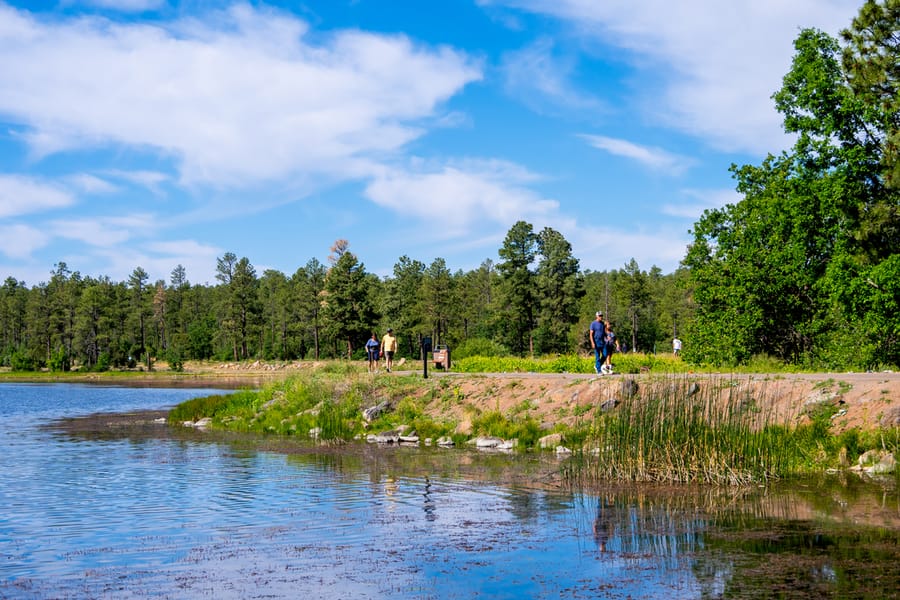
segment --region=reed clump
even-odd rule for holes
[[[602,481],[718,484],[739,485],[776,479],[801,472],[807,459],[811,436],[798,434],[796,429],[782,424],[784,419],[765,407],[774,405],[759,396],[765,394],[764,388],[752,391],[727,378],[707,381],[703,386],[692,384],[687,377],[668,376],[644,383],[632,398],[622,399],[614,410],[599,414],[591,425],[583,448],[564,468],[564,477],[572,485],[581,486]]]

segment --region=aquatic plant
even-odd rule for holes
[[[714,393],[715,385],[692,386],[686,378],[666,377],[645,384],[640,394],[623,402],[613,411],[601,412],[592,424],[583,449],[564,468],[564,476],[571,484],[584,484],[603,480],[649,482],[686,483],[742,484],[782,477],[800,472],[816,442],[804,431],[808,426],[792,429],[777,423],[776,415],[763,413],[756,407],[770,403],[754,401],[748,391],[724,381],[730,391],[726,394]]]

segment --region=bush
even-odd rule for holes
[[[63,348],[59,348],[56,352],[53,353],[48,362],[48,367],[51,372],[66,372],[70,370],[71,364],[68,354]]]
[[[111,357],[108,352],[104,352],[99,355],[96,363],[93,367],[92,370],[99,372],[103,372],[108,371],[111,365]]]
[[[37,370],[37,363],[30,355],[30,354],[23,350],[19,350],[10,355],[10,366],[13,371],[33,371]]]
[[[500,357],[508,355],[508,351],[504,346],[486,338],[471,338],[459,344],[456,348],[451,348],[453,360],[457,360],[472,356],[491,357]]]

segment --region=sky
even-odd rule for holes
[[[705,210],[739,201],[729,165],[757,164],[791,145],[771,100],[791,62],[799,29],[813,26],[835,36],[856,16],[862,0],[638,0],[343,0],[219,2],[210,0],[0,0],[0,279],[11,277],[32,286],[48,280],[59,262],[81,275],[124,281],[139,266],[154,280],[168,281],[181,264],[191,284],[215,284],[217,259],[228,252],[248,259],[260,276],[269,268],[290,276],[314,257],[325,264],[335,241],[343,238],[368,271],[387,278],[402,255],[429,264],[442,257],[451,271],[475,269],[487,259],[495,261],[508,230],[519,220],[563,234],[583,270],[620,269],[633,258],[643,268],[673,272],[685,254],[692,226]]]

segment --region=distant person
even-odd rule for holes
[[[377,335],[373,332],[370,338],[365,345],[368,359],[368,368],[369,372],[373,372],[377,371],[380,349],[380,343],[377,338]]]
[[[619,350],[619,344],[616,335],[610,322],[606,322],[606,343],[604,364],[602,368],[605,372],[605,374],[613,374],[613,367],[611,363],[611,358],[613,353]]]
[[[595,372],[602,375],[602,370],[605,360],[605,352],[606,326],[603,318],[603,314],[600,310],[595,313],[596,320],[590,324],[589,334],[592,348],[595,355]]]
[[[682,341],[676,336],[673,340],[672,344],[673,346],[673,351],[676,356],[680,354],[682,347]]]
[[[387,333],[383,336],[381,344],[381,351],[385,358],[385,367],[387,372],[391,372],[393,364],[393,358],[398,346],[396,337],[394,337],[392,328],[388,328]]]

